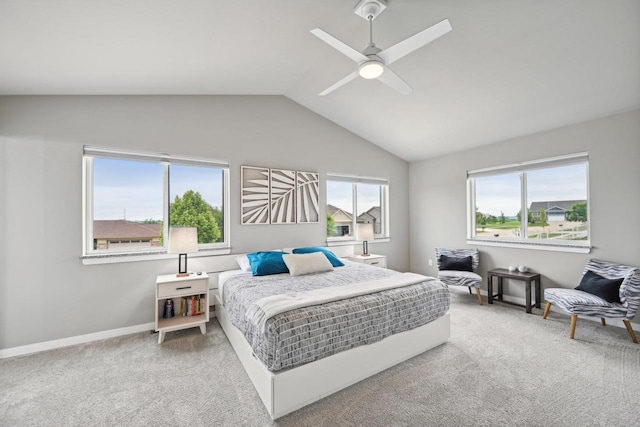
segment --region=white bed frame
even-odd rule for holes
[[[270,372],[255,355],[242,333],[231,322],[225,310],[220,303],[219,296],[216,296],[215,313],[218,320],[272,419],[276,419],[360,381],[399,363],[446,342],[450,336],[450,322],[449,313],[427,324],[412,330],[393,335],[373,344],[361,346],[297,367],[276,372]]]

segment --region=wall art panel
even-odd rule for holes
[[[270,220],[270,202],[269,169],[256,167],[242,166],[241,171],[242,194],[241,197],[241,224],[269,224]]]
[[[271,169],[270,182],[270,194],[271,224],[292,224],[296,222],[295,209],[296,171]]]
[[[311,172],[296,172],[296,197],[297,223],[319,223],[319,174]]]

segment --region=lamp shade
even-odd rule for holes
[[[366,241],[373,240],[374,238],[374,233],[373,224],[367,223],[369,224],[358,224],[358,239],[362,241]]]
[[[182,254],[198,252],[198,243],[197,228],[193,227],[170,227],[169,232],[168,253],[173,253]]]

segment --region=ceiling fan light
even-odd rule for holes
[[[384,64],[380,61],[374,60],[370,60],[362,63],[359,67],[359,72],[360,76],[366,79],[374,79],[379,77],[384,71]]]

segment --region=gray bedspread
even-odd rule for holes
[[[264,297],[365,281],[381,278],[400,273],[390,270],[346,261],[344,267],[339,267],[331,272],[292,277],[288,274],[265,276],[240,275],[229,277],[221,288],[221,300],[232,322],[245,336],[255,354],[269,370],[276,371],[301,365],[355,347],[379,341],[388,336],[421,326],[443,316],[449,310],[450,298],[446,285],[436,279],[417,284],[319,305],[301,308],[282,313],[268,320],[264,334],[245,318],[245,313],[252,303]]]

